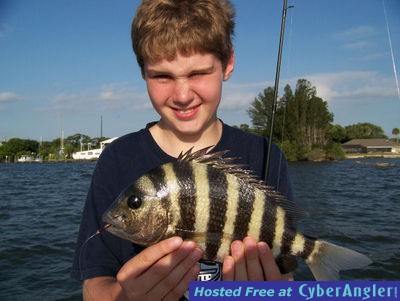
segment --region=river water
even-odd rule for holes
[[[69,274],[83,205],[95,162],[80,163],[0,164],[0,228],[2,233],[0,237],[0,300],[81,300],[81,284],[70,278]],[[362,270],[346,272],[342,274],[342,279],[384,280],[400,280],[400,233],[400,159],[362,159],[320,163],[290,163],[289,168],[297,203],[308,213],[308,217],[300,222],[299,227],[304,232],[359,251],[369,256],[375,263]],[[312,275],[303,263],[295,273],[295,280],[312,280]]]

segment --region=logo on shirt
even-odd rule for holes
[[[197,278],[197,281],[221,281],[222,279],[222,264],[217,262],[207,262],[202,261],[198,262],[200,263],[201,270]],[[186,292],[181,300],[189,300],[189,291],[186,291]]]

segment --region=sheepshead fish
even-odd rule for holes
[[[224,257],[229,254],[231,241],[240,240],[249,235],[269,245],[281,270],[290,271],[291,267],[285,267],[285,262],[294,262],[285,258],[302,257],[310,268],[316,280],[339,280],[339,271],[363,267],[371,263],[368,257],[352,250],[321,240],[311,238],[296,231],[295,224],[302,214],[295,204],[254,178],[243,166],[234,164],[234,158],[222,158],[227,151],[211,153],[208,147],[196,152],[188,151],[180,155],[176,161],[161,165],[142,176],[126,188],[103,215],[103,222],[113,225],[106,230],[113,234],[143,246],[149,246],[171,236],[180,236],[184,239],[195,241],[204,252],[204,260],[222,262]]]

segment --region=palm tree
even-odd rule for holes
[[[400,133],[400,132],[399,128],[393,128],[392,133],[392,135],[396,136],[396,139],[398,143],[398,138],[397,137]]]

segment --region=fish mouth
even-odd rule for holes
[[[110,216],[112,215],[106,214],[102,217],[103,222],[111,226],[108,227],[111,227],[115,229],[123,229],[124,223],[123,217],[120,215]]]

